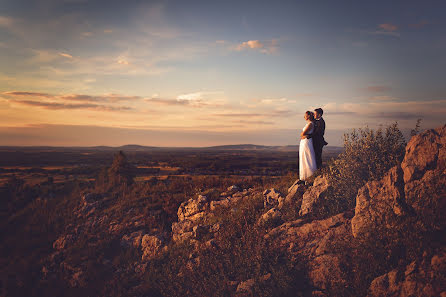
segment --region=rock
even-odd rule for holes
[[[314,181],[313,185],[303,194],[302,205],[299,214],[301,216],[310,214],[318,216],[324,213],[329,205],[328,204],[330,203],[327,198],[329,197],[332,187],[326,178],[322,176],[318,176]],[[296,192],[300,189],[296,187]]]
[[[352,232],[355,237],[360,235],[367,236],[377,231],[377,228],[383,227],[381,222],[388,222],[386,223],[396,222],[399,216],[407,215],[410,212],[404,200],[404,194],[403,173],[400,167],[396,166],[390,170],[381,180],[369,182],[359,190],[356,199],[355,215],[352,221]]]
[[[446,168],[446,126],[432,130],[428,130],[412,138],[406,148],[406,154],[401,166],[394,166],[381,180],[369,182],[359,190],[356,199],[355,216],[352,220],[352,231],[354,236],[367,236],[383,228],[392,229],[396,226],[403,226],[405,217],[415,217],[423,223],[423,227],[429,230],[440,230],[446,228],[446,190],[446,180],[444,176]]]
[[[446,180],[445,176],[446,168],[446,125],[439,128],[425,131],[413,137],[407,145],[405,157],[401,165],[402,170],[404,173],[404,183],[405,199],[408,205],[412,207],[426,227],[430,229],[438,230],[446,228],[446,216],[443,215],[446,211]]]
[[[276,225],[280,223],[281,223],[281,213],[278,209],[273,207],[265,213],[259,218],[258,223],[260,225]]]
[[[189,199],[189,200],[182,203],[181,204],[179,208],[177,213],[178,217],[178,220],[181,221],[187,218],[189,218],[197,214],[206,210],[207,200],[206,196],[200,195],[199,195],[197,199]],[[198,216],[195,217],[198,218]]]
[[[143,230],[139,230],[134,232],[133,232],[130,234],[126,234],[122,236],[121,242],[121,246],[125,247],[129,247],[134,246],[132,247],[138,248],[141,246],[141,242],[144,235],[144,231]]]
[[[312,286],[321,290],[324,291],[334,287],[344,287],[347,283],[347,278],[342,268],[342,264],[340,259],[337,255],[333,254],[326,254],[315,258],[310,262],[308,275],[310,282]]]
[[[179,242],[192,238],[193,236],[192,227],[193,229],[193,222],[189,220],[182,220],[184,221],[176,222],[172,223],[172,240],[175,242]]]
[[[252,287],[257,283],[264,283],[270,279],[271,277],[271,273],[268,273],[258,278],[257,280],[253,278],[245,281],[240,282],[237,287],[236,292],[237,293],[248,293],[252,291]]]
[[[193,237],[198,240],[201,240],[204,236],[208,234],[210,230],[209,226],[197,225],[193,227]]]
[[[237,185],[233,185],[227,188],[227,190],[228,192],[232,192],[233,193],[241,191],[240,187],[237,186]]]
[[[299,179],[298,178],[288,190],[288,193],[286,197],[285,196],[284,204],[296,204],[297,207],[301,207],[301,205],[298,205],[298,201],[300,204],[302,201],[302,196],[306,189],[306,187],[304,184],[300,184],[298,183]]]
[[[398,296],[402,297],[419,296],[440,296],[445,289],[445,286],[443,282],[446,276],[446,250],[444,249],[437,254],[430,258],[425,254],[420,260],[413,261],[404,267],[394,269],[374,279],[369,286],[368,296],[372,297],[377,296]]]
[[[211,201],[210,204],[210,209],[211,211],[215,211],[217,208],[222,207],[227,208],[229,207],[231,203],[230,199],[226,198],[224,199],[215,201]]]
[[[81,270],[79,268],[79,270],[75,272],[71,275],[71,279],[69,281],[70,286],[73,287],[85,287],[86,285],[86,280],[85,273]]]
[[[248,280],[240,282],[237,287],[236,291],[237,293],[246,292],[250,292],[255,283],[255,280],[253,279],[248,279]]]
[[[63,235],[58,238],[53,244],[53,248],[57,250],[62,250],[66,248],[74,242],[76,238],[75,237],[75,236],[71,234],[66,234],[68,235]]]
[[[270,188],[272,189],[268,189],[263,192],[264,200],[264,207],[267,208],[273,207],[277,205],[278,203],[278,199],[283,196],[282,195],[279,191],[274,188]]]
[[[406,154],[401,166],[404,173],[404,182],[407,183],[411,181],[421,179],[426,172],[434,168],[444,169],[446,165],[446,124],[445,126],[435,129],[427,130],[411,138],[406,147]]]
[[[353,211],[348,211],[322,220],[315,220],[308,222],[308,219],[299,219],[295,221],[285,223],[271,230],[265,235],[265,239],[269,242],[273,243],[287,253],[290,260],[295,261],[308,267],[308,278],[315,291],[319,291],[323,292],[321,296],[337,296],[335,289],[348,284],[349,260],[338,253],[340,248],[345,255],[350,252],[348,247],[352,240],[350,220],[353,215]]]
[[[82,195],[82,200],[84,204],[84,205],[95,202],[102,199],[103,197],[103,195],[98,193],[86,193]]]
[[[147,261],[152,259],[158,256],[162,250],[163,245],[163,241],[157,236],[155,236],[146,234],[142,237],[141,244],[141,249],[143,253],[142,258],[143,261]]]

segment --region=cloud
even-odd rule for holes
[[[32,92],[16,91],[6,91],[8,92],[3,92],[2,94],[7,96],[30,97],[28,96],[34,97],[39,97],[52,98],[55,96],[45,93]]]
[[[425,20],[421,20],[421,21],[417,23],[407,25],[411,28],[418,28],[418,29],[430,24],[431,23]]]
[[[252,50],[262,52],[260,53],[271,54],[276,53],[278,49],[278,41],[277,39],[274,39],[270,40],[263,41],[255,40],[250,40],[242,42],[238,44],[233,45],[229,47],[231,50],[235,51]],[[220,40],[218,43],[221,44],[225,44],[225,42]]]
[[[393,101],[397,101],[399,99],[396,97],[389,96],[385,95],[381,95],[383,96],[377,96],[369,97],[368,99],[372,101],[385,101],[389,102]]]
[[[382,85],[376,85],[372,86],[369,86],[365,88],[364,89],[369,92],[377,92],[377,93],[389,91],[391,90],[391,88],[390,86]]]
[[[382,30],[391,32],[396,31],[398,30],[398,26],[397,26],[393,24],[387,23],[382,23],[384,24],[379,24],[378,28]]]
[[[13,26],[14,24],[14,19],[10,17],[4,16],[0,16],[0,26],[3,27],[9,28]]]
[[[109,106],[90,103],[79,103],[73,104],[63,103],[51,102],[47,102],[28,100],[14,100],[13,103],[18,103],[24,105],[39,107],[52,110],[61,110],[84,109],[94,110],[109,111],[120,111],[131,110],[131,107],[123,106],[115,107],[117,106]]]
[[[67,53],[59,53],[60,56],[71,59],[73,58],[73,56]]]
[[[410,101],[388,96],[376,96],[365,102],[359,103],[348,102],[341,104],[333,102],[327,104],[323,106],[324,112],[324,116],[329,117],[333,115],[351,115],[350,121],[355,120],[363,124],[367,119],[371,119],[371,123],[375,124],[379,123],[379,120],[386,121],[410,121],[414,119],[421,118],[425,119],[434,126],[444,122],[444,115],[446,112],[446,100],[416,100]]]
[[[132,101],[142,99],[142,97],[138,96],[131,96],[115,94],[94,95],[76,94],[55,95],[46,93],[33,92],[17,91],[8,91],[1,94],[9,98],[13,98],[18,97],[18,98],[29,97],[48,98],[56,100],[80,101],[91,102],[109,102]]]
[[[163,105],[169,105],[173,106],[178,105],[184,106],[199,107],[212,107],[223,106],[225,103],[225,99],[222,91],[199,91],[201,92],[188,93],[179,95],[175,98],[159,98],[158,94],[156,94],[150,98],[146,98],[145,101],[151,103],[155,103]]]

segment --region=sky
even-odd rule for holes
[[[422,118],[421,129],[434,128],[445,124],[446,104],[446,20],[444,16],[446,2],[430,0],[422,1],[239,1],[42,0],[3,0],[0,4],[0,145],[35,145],[80,146],[139,144],[153,146],[205,146],[229,144],[296,145],[305,122],[303,116],[305,112],[322,106],[327,127],[326,138],[329,145],[342,145],[342,134],[354,128],[369,127],[375,129],[396,122],[405,131],[414,128],[418,118]]]

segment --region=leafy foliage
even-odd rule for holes
[[[327,176],[330,182],[333,186],[333,199],[338,208],[343,209],[354,207],[355,199],[358,189],[364,185],[368,181],[380,179],[388,170],[402,161],[404,157],[406,142],[402,132],[399,130],[397,122],[388,126],[384,129],[380,128],[376,130],[365,128],[354,129],[350,134],[344,134],[344,150],[336,159],[332,160],[328,165],[321,173]]]

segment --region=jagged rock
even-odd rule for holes
[[[71,287],[85,287],[86,285],[86,278],[85,273],[81,270],[79,269],[71,275],[71,278],[69,279],[69,283]]]
[[[237,185],[233,185],[227,188],[228,193],[229,192],[233,192],[233,193],[241,191],[240,187],[237,186]]]
[[[443,127],[427,130],[411,138],[406,147],[406,154],[401,166],[404,172],[404,182],[407,183],[411,181],[421,179],[426,173],[428,171],[436,168],[444,170],[446,165],[446,124]]]
[[[273,207],[261,216],[258,221],[258,224],[261,225],[279,224],[281,221],[281,214],[280,210],[274,207]]]
[[[424,223],[425,228],[438,230],[446,227],[446,219],[444,215],[446,208],[446,180],[444,176],[446,165],[444,158],[446,154],[446,126],[433,130],[428,130],[412,138],[406,148],[406,154],[401,166],[394,166],[381,180],[369,182],[359,190],[356,200],[355,216],[352,220],[352,232],[355,237],[361,235],[366,236],[374,233],[380,228],[386,228],[391,229],[398,224],[401,224],[401,219],[410,216],[415,216]]]
[[[249,293],[252,291],[252,287],[257,283],[264,283],[269,280],[270,280],[271,276],[271,273],[268,273],[258,278],[257,280],[253,278],[241,282],[237,285],[237,289],[236,290],[237,296],[241,296],[241,294],[245,293]]]
[[[197,216],[197,214],[206,210],[207,201],[207,197],[202,195],[199,195],[197,199],[192,199],[192,198],[187,201],[183,202],[180,206],[178,210],[178,220],[181,221],[187,218],[191,220],[195,220],[201,217],[202,216]]]
[[[71,234],[66,234],[68,235],[63,235],[58,238],[53,244],[53,248],[57,250],[62,250],[66,248],[74,242],[76,238],[75,237],[75,236]]]
[[[198,240],[201,240],[204,236],[208,234],[210,230],[209,226],[197,225],[193,227],[193,237]]]
[[[446,170],[446,125],[442,127],[425,131],[413,137],[409,142],[406,148],[406,154],[401,166],[404,173],[404,182],[405,200],[414,210],[427,228],[439,230],[446,227],[446,217],[444,214],[446,211],[446,180],[445,176]]]
[[[210,209],[211,211],[215,211],[217,208],[222,207],[227,208],[229,207],[231,203],[230,199],[226,198],[225,199],[213,201],[210,202]]]
[[[273,188],[269,189],[268,189],[263,192],[264,202],[264,207],[267,208],[273,207],[277,205],[278,205],[278,199],[283,196],[282,195],[277,189]]]
[[[310,187],[303,195],[302,203],[301,208],[299,213],[301,216],[309,214],[318,215],[322,214],[326,208],[328,203],[327,199],[330,194],[332,187],[324,176],[318,176],[314,181],[313,186]],[[295,190],[298,191],[299,187]]]
[[[133,232],[130,234],[126,234],[122,236],[121,242],[121,246],[125,247],[129,247],[134,246],[132,247],[138,248],[141,246],[141,242],[144,235],[144,231],[143,230],[139,230],[134,232]]]
[[[303,193],[305,192],[306,188],[307,187],[303,184],[299,184],[299,179],[294,182],[292,186],[289,187],[287,196],[285,197],[284,204],[298,204],[299,201],[301,203]],[[300,207],[300,204],[296,206]]]
[[[157,236],[145,234],[142,238],[141,243],[141,249],[143,253],[142,258],[143,261],[151,260],[152,259],[157,256],[158,256],[162,249],[163,245],[163,241]]]
[[[446,251],[444,250],[430,258],[425,255],[421,261],[413,261],[405,267],[395,269],[376,278],[371,283],[369,289],[368,296],[372,297],[379,296],[397,296],[401,297],[420,296],[442,296],[445,292],[443,283],[446,276]]]
[[[399,216],[408,215],[408,207],[404,200],[403,172],[399,166],[395,166],[380,180],[369,182],[359,190],[356,199],[355,216],[352,220],[352,232],[355,237],[361,235],[366,236],[376,231],[376,228],[381,227],[381,222],[395,222]]]
[[[350,221],[353,215],[352,211],[345,212],[322,220],[314,220],[309,222],[305,219],[299,219],[291,222],[287,222],[271,230],[265,235],[265,239],[270,242],[273,242],[287,252],[291,261],[305,262],[308,269],[308,274],[309,280],[315,291],[320,291],[328,296],[332,296],[331,288],[347,285],[349,261],[338,254],[341,245],[344,253],[348,253],[347,248],[352,240]]]
[[[192,228],[194,226],[192,221],[188,220],[185,220],[181,221],[172,223],[172,240],[175,242],[179,242],[192,238],[193,236]]]
[[[82,200],[84,204],[84,205],[98,201],[102,199],[103,197],[103,195],[98,193],[86,193],[82,195]]]
[[[333,287],[344,287],[347,283],[347,278],[342,266],[343,266],[340,257],[335,254],[325,254],[315,258],[310,262],[309,267],[308,277],[312,286],[319,289],[323,292]]]

